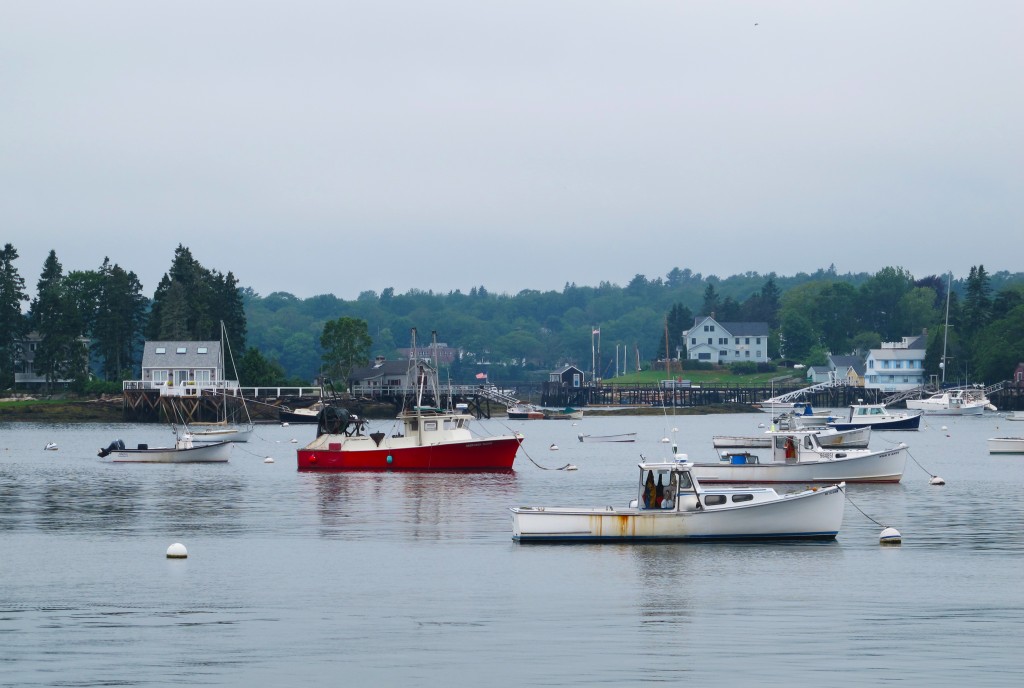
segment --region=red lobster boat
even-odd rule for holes
[[[517,434],[486,437],[477,437],[468,430],[473,417],[467,413],[430,407],[421,405],[427,385],[433,387],[433,399],[439,400],[436,369],[426,361],[410,360],[410,379],[416,379],[416,405],[400,413],[397,418],[403,425],[402,431],[390,436],[382,432],[365,433],[365,421],[336,406],[327,406],[319,413],[316,439],[297,451],[298,470],[357,471],[510,471],[523,437]],[[412,352],[416,351],[414,334]]]

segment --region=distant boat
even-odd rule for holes
[[[857,449],[834,449],[821,447],[816,434],[803,435],[779,433],[772,438],[773,450],[771,457],[764,458],[742,451],[722,451],[719,462],[693,462],[693,472],[701,482],[753,483],[858,482],[899,482],[904,472],[907,455],[907,445],[903,443],[883,450]]]
[[[56,450],[58,449],[58,445],[54,442],[49,442],[44,446],[44,450]]]
[[[566,420],[582,420],[584,411],[581,409],[574,409],[570,407],[567,407],[560,411],[543,410],[545,419]]]
[[[599,442],[635,442],[637,433],[625,433],[606,435],[598,435],[578,434],[579,441],[588,443]]]
[[[323,402],[317,402],[306,408],[292,409],[288,407],[281,408],[278,413],[278,420],[283,423],[313,424],[317,423],[320,412],[324,407]]]
[[[958,388],[935,393],[925,399],[907,399],[906,404],[907,409],[923,411],[925,415],[982,415],[989,402],[983,395],[976,396],[969,390]]]
[[[221,417],[215,423],[190,423],[189,432],[195,442],[247,442],[254,429],[254,425],[249,414],[244,395],[240,395],[241,403],[246,416],[246,424],[229,423],[227,411],[227,380],[220,380],[221,392]],[[224,356],[225,346],[230,353],[230,343],[227,336],[226,327],[221,320],[221,356],[220,367],[221,371],[226,371],[226,360]],[[230,354],[232,367],[237,370],[234,364],[233,354]]]
[[[884,404],[855,404],[850,406],[850,412],[847,420],[830,422],[827,426],[839,430],[846,430],[868,426],[875,430],[918,430],[923,412],[919,411],[910,413],[894,412],[886,408]]]
[[[1024,454],[1024,437],[999,437],[987,439],[988,448],[989,454]]]
[[[507,414],[508,419],[513,420],[523,420],[544,419],[545,415],[542,410],[529,404],[518,404],[508,407]]]

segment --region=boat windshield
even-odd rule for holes
[[[688,474],[665,469],[661,470],[641,470],[638,504],[645,509],[674,509],[676,502],[676,496],[680,489],[691,489],[692,485]]]

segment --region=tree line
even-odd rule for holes
[[[768,322],[770,358],[813,365],[824,364],[829,353],[860,353],[902,337],[928,333],[926,367],[935,375],[945,347],[947,367],[975,380],[1005,380],[1024,357],[1024,274],[1002,272],[991,275],[979,264],[963,280],[940,273],[917,279],[902,267],[885,267],[875,273],[837,273],[834,267],[790,276],[749,272],[722,278],[677,268],[660,278],[638,274],[623,287],[604,281],[593,287],[566,283],[562,290],[493,294],[482,286],[440,293],[415,288],[398,295],[393,288],[363,292],[353,301],[326,294],[303,299],[282,291],[263,296],[239,284],[234,275],[202,266],[181,244],[151,298],[146,296],[135,273],[105,259],[96,270],[64,272],[54,250],[47,256],[31,299],[15,264],[18,251],[8,243],[0,254],[0,389],[12,388],[17,348],[30,331],[39,336],[34,365],[49,381],[82,377],[87,361],[97,380],[118,385],[122,379],[138,379],[142,344],[146,340],[217,340],[223,320],[233,351],[242,352],[233,375],[247,385],[308,385],[323,373],[341,380],[373,356],[397,358],[412,329],[439,331],[439,339],[462,352],[450,371],[454,379],[470,380],[483,371],[494,381],[544,380],[550,370],[569,363],[607,378],[686,353],[685,333],[697,316],[712,315],[720,322]]]

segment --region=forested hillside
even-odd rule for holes
[[[87,357],[94,377],[112,384],[138,376],[143,339],[217,339],[223,321],[239,356],[239,375],[247,384],[310,383],[325,369],[325,348],[348,352],[342,368],[335,359],[328,368],[344,370],[375,356],[396,357],[398,348],[409,346],[411,328],[419,330],[422,345],[435,330],[440,341],[462,352],[450,372],[455,379],[468,380],[485,371],[492,382],[546,379],[547,371],[570,363],[609,379],[619,372],[650,368],[655,360],[686,354],[683,334],[697,316],[712,314],[721,322],[768,322],[771,359],[822,365],[828,353],[864,353],[881,342],[929,332],[926,366],[934,374],[946,345],[949,377],[994,381],[1008,378],[1024,356],[1024,273],[988,273],[979,264],[965,278],[949,280],[947,275],[914,276],[900,267],[885,267],[876,273],[838,274],[833,267],[791,276],[750,272],[723,278],[675,268],[662,278],[637,274],[628,284],[565,285],[561,291],[523,290],[516,294],[494,294],[481,285],[464,292],[434,293],[427,284],[406,293],[364,291],[352,302],[327,294],[302,299],[284,292],[259,295],[227,273],[201,266],[186,246],[177,247],[169,269],[150,298],[144,294],[134,272],[106,260],[97,270],[64,272],[55,251],[46,258],[33,297],[15,263],[18,251],[7,243],[0,256],[0,389],[11,389],[24,335],[34,331],[41,338],[35,364],[51,380],[81,377]]]
[[[303,299],[281,292],[263,296],[244,291],[250,343],[293,375],[310,380],[320,368],[319,337],[327,320],[343,317],[365,320],[373,341],[372,354],[394,357],[396,348],[408,346],[410,328],[416,327],[421,334],[437,329],[439,340],[466,353],[452,374],[468,379],[474,371],[486,370],[493,380],[536,379],[558,365],[573,363],[589,371],[596,356],[601,377],[612,377],[617,369],[635,370],[638,357],[644,367],[664,355],[667,326],[672,357],[684,345],[680,335],[696,315],[712,313],[721,321],[768,321],[772,330],[773,355],[807,363],[823,363],[826,354],[862,350],[928,329],[934,340],[945,319],[947,277],[935,274],[918,279],[902,269],[889,267],[874,274],[837,274],[833,268],[788,277],[750,272],[722,279],[678,268],[657,279],[638,274],[625,287],[604,282],[595,287],[566,284],[562,290],[543,292],[526,289],[514,295],[489,293],[484,287],[439,294],[428,290],[365,292],[352,302],[328,294]],[[949,353],[965,366],[973,354],[996,375],[1015,359],[1024,360],[1024,346],[1011,344],[998,356],[979,344],[969,351],[966,345],[988,325],[996,325],[1024,302],[1024,275],[1001,272],[990,276],[981,268],[965,279],[951,281]],[[1006,332],[1024,329],[1024,309],[998,327],[1000,341],[1006,341]],[[962,309],[964,298],[973,306]]]

